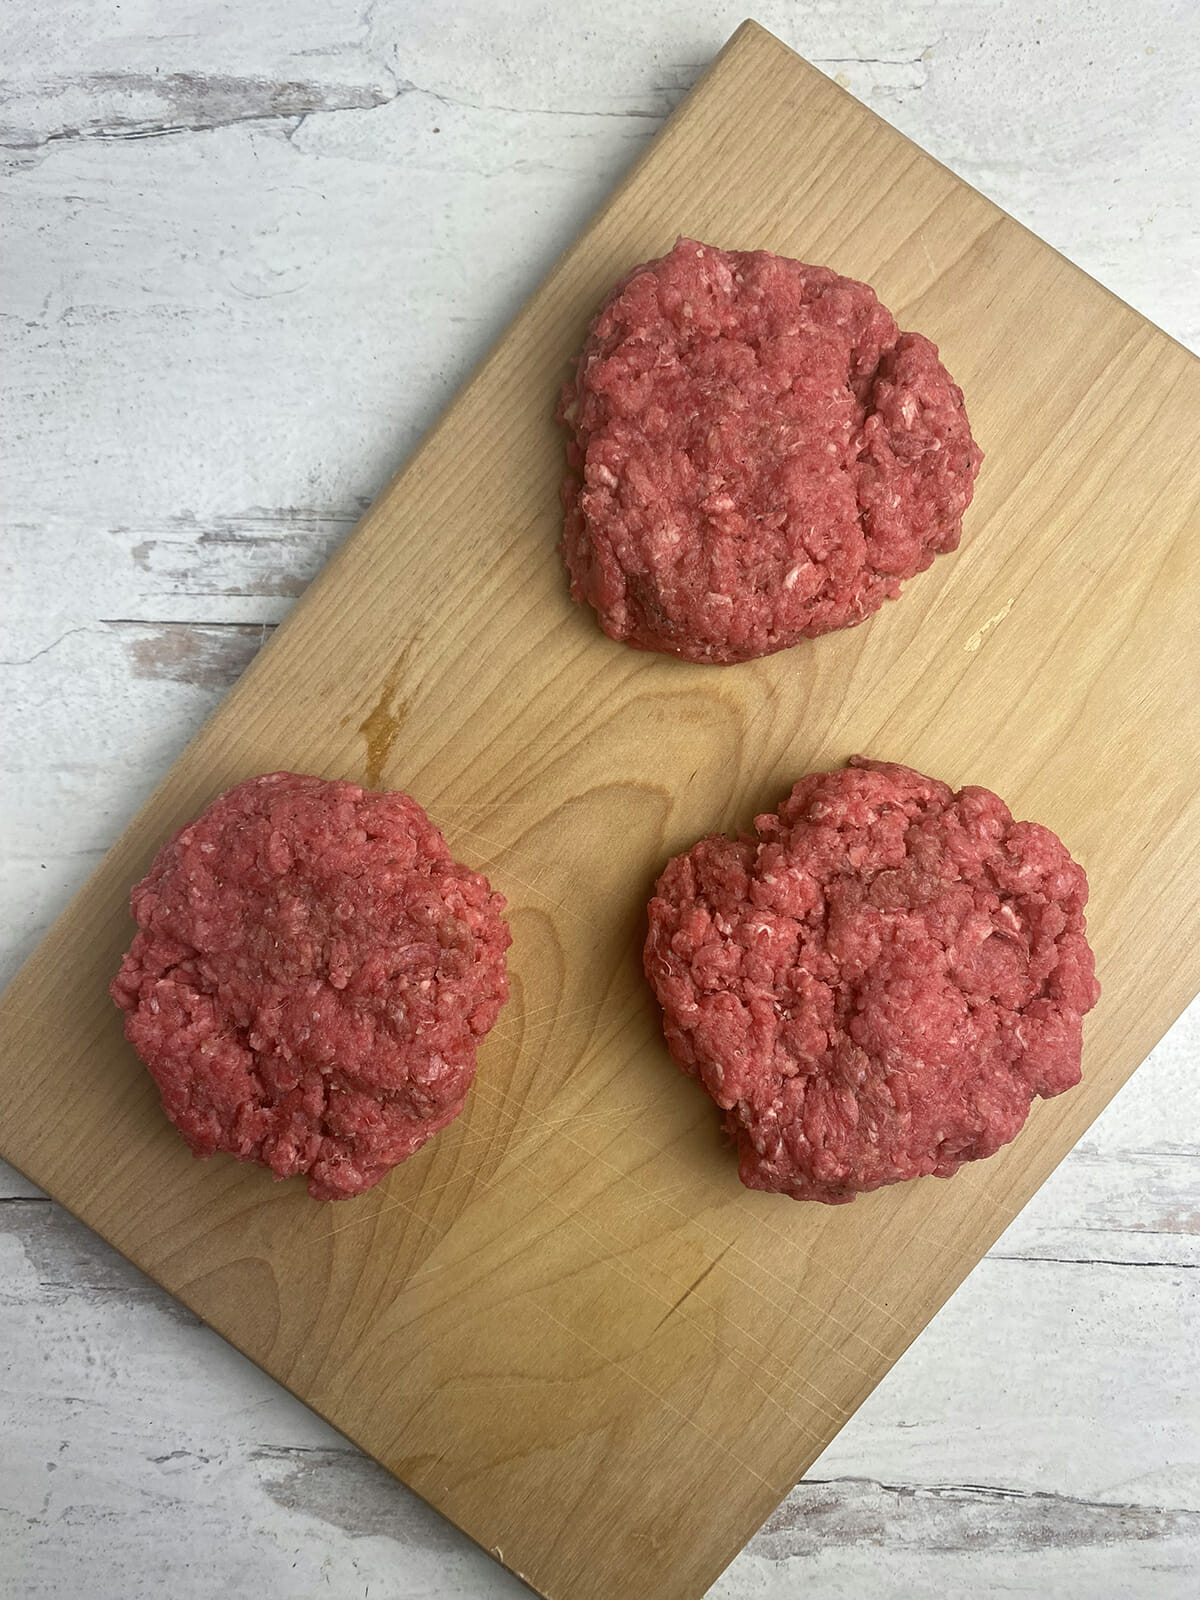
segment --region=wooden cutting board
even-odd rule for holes
[[[747,23],[157,791],[12,986],[0,1012],[4,1155],[541,1592],[565,1600],[684,1600],[701,1594],[1026,1201],[1199,987],[1200,679],[1193,621],[1200,574],[1194,434],[1200,410],[1200,367],[1185,352],[754,25]],[[1084,1086],[1036,1111],[1015,1146],[948,1182],[925,1180],[831,1209],[743,1191],[709,1103],[669,1062],[638,963],[645,898],[663,859],[707,830],[745,825],[804,773],[858,751],[910,763],[955,783],[982,782],[1059,832],[1088,867],[1103,1000],[1087,1025]],[[729,247],[769,247],[870,280],[901,320],[938,340],[987,455],[964,543],[866,626],[747,666],[710,669],[638,654],[612,643],[568,599],[556,549],[562,440],[550,417],[558,384],[605,287],[683,232]],[[484,1048],[468,1114],[366,1198],[332,1207],[224,1158],[196,1164],[165,1121],[105,992],[130,933],[126,893],[169,832],[235,779],[280,766],[403,786],[422,799],[459,854],[484,870],[511,901],[513,1000]]]

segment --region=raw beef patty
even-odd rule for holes
[[[268,1167],[280,1178],[303,1174],[314,1199],[341,1199],[365,1191],[460,1113],[474,1075],[476,1047],[508,997],[505,954],[510,938],[501,900],[483,877],[452,860],[444,838],[416,802],[402,792],[374,793],[350,783],[276,772],[248,780],[222,795],[163,847],[130,902],[139,930],[111,987],[129,1039],[157,1082],[167,1114],[199,1157],[221,1150]]]
[[[606,633],[637,647],[715,664],[747,660],[864,620],[939,553],[956,549],[982,454],[972,439],[960,391],[940,364],[936,347],[921,334],[901,332],[870,287],[823,268],[760,252],[728,252],[681,238],[669,255],[638,268],[612,291],[591,326],[573,381],[564,387],[558,414],[572,432],[562,494],[565,516],[562,546],[575,599],[593,606]]]
[[[998,796],[979,786],[958,791],[902,766],[855,758],[845,770],[802,778],[777,813],[759,816],[751,836],[706,838],[667,864],[650,905],[644,968],[662,1006],[666,1039],[675,1059],[716,1101],[739,1148],[741,1179],[747,1186],[830,1203],[851,1201],[857,1193],[919,1175],[950,1176],[966,1161],[987,1157],[1018,1134],[1035,1096],[1053,1097],[1080,1078],[1081,1020],[1099,996],[1085,934],[1086,875],[1053,833],[1034,823],[1016,822]]]

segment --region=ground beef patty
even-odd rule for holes
[[[573,381],[564,387],[558,416],[572,431],[562,497],[566,516],[562,545],[575,599],[593,605],[605,632],[636,647],[718,664],[750,659],[864,620],[939,553],[956,549],[981,455],[971,435],[960,392],[939,362],[936,346],[918,333],[902,333],[869,286],[768,252],[727,252],[682,238],[669,255],[638,268],[613,291],[591,326]]]
[[[125,1014],[125,1033],[158,1083],[165,1110],[199,1157],[222,1150],[268,1167],[280,1178],[306,1173],[311,1196],[336,1200],[363,1192],[460,1113],[474,1074],[476,1049],[507,997],[505,950],[511,941],[499,897],[482,876],[453,861],[443,836],[415,801],[401,792],[373,793],[351,783],[278,772],[248,780],[222,795],[160,850],[146,878],[132,890],[132,911],[140,929],[110,990]]]
[[[1056,1096],[1080,1078],[1081,1020],[1100,993],[1085,932],[1086,877],[1058,839],[1043,826],[1015,821],[999,797],[980,787],[952,790],[905,767],[855,758],[846,770],[806,777],[775,814],[757,817],[754,835],[706,838],[667,864],[650,905],[645,970],[663,1008],[666,1037],[673,1056],[721,1106],[740,1153],[740,1177],[747,1186],[835,1204],[902,1178],[950,1175],[964,1162],[990,1155],[1020,1131],[1034,1096]]]

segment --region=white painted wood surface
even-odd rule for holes
[[[454,5],[328,0],[28,0],[0,11],[0,630],[3,893],[0,976],[9,976],[288,605],[744,13],[744,4],[480,0]],[[1191,1600],[1200,1590],[1200,1007],[1194,1007],[712,1592],[723,1600],[960,1595]],[[24,1181],[0,1168],[0,1594],[22,1597],[378,1596],[409,1600],[513,1600],[524,1588]],[[762,2],[754,14],[882,114],[1192,348],[1200,349],[1200,209],[1195,156],[1200,30],[1192,0]]]

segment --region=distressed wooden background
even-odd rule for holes
[[[0,758],[3,762],[1,976],[8,976],[417,437],[743,15],[741,5],[467,0],[452,7],[396,1],[30,0],[0,13],[0,488],[5,580],[0,587]],[[1200,1577],[1200,1010],[1193,1008],[712,1592],[724,1600],[959,1595],[1193,1600]],[[132,1600],[236,1594],[486,1600],[525,1593],[518,1583],[17,1176],[0,1168],[0,1594]],[[875,109],[1192,348],[1200,348],[1200,205],[1194,161],[1200,34],[1190,0],[1055,5],[1049,0],[771,2],[754,14]]]

